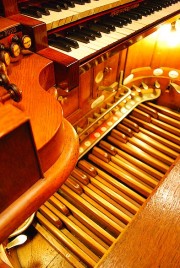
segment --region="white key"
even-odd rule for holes
[[[129,35],[135,32],[134,31],[134,30],[122,27],[114,27],[116,28],[116,32],[124,35],[125,36]]]
[[[72,49],[72,51],[68,52],[62,50],[51,46],[50,47],[60,52],[62,52],[62,53],[75,58],[75,59],[80,60],[88,56],[93,54],[95,51],[92,49],[84,47],[83,46],[77,49]]]
[[[125,28],[130,29],[135,31],[141,29],[142,29],[142,24],[138,23],[138,22],[133,20],[132,23],[130,23],[122,27],[124,28],[127,29]]]
[[[80,47],[84,47],[85,49],[85,47],[95,50],[93,51],[97,51],[103,47],[103,46],[94,41],[90,41],[89,43],[85,43],[87,44],[78,41],[80,49],[82,48]]]

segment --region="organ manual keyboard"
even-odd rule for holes
[[[71,22],[67,19],[49,21],[48,16],[40,14],[42,10],[42,3],[50,5],[56,1],[1,1],[4,7],[3,16],[20,24],[25,34],[31,37],[33,41],[32,49],[34,57],[53,63],[54,72],[53,77],[54,86],[48,88],[49,93],[61,103],[64,116],[74,127],[79,137],[79,158],[76,166],[60,188],[38,208],[31,226],[25,231],[29,240],[16,250],[5,251],[6,256],[14,267],[72,267],[178,267],[179,257],[179,233],[178,228],[179,212],[179,187],[180,120],[179,107],[180,99],[179,38],[179,1],[116,1],[100,1],[82,2],[71,1],[74,6],[67,9],[62,9],[57,14],[67,14],[68,10],[76,13]],[[40,82],[51,80],[50,74],[43,73]],[[31,14],[22,14],[30,4]],[[34,18],[31,13],[39,14],[39,18]],[[90,8],[94,3],[99,10]],[[60,3],[70,3],[70,1],[58,1]],[[80,12],[75,11],[77,6]],[[48,12],[52,14],[50,7]]]
[[[22,14],[22,6],[25,11],[29,10],[32,13],[43,11],[42,3],[48,3],[51,1],[2,1],[4,8],[4,15],[14,20],[19,22],[26,27],[26,32],[31,36],[34,41],[34,45],[33,49],[42,55],[54,61],[56,70],[56,82],[62,89],[70,90],[78,86],[79,80],[79,74],[91,66],[93,66],[110,56],[140,39],[150,33],[156,30],[163,21],[179,14],[179,0],[154,2],[137,0],[138,1],[107,1],[97,1],[93,0],[89,3],[85,2],[84,5],[74,2],[76,6],[67,8],[67,10],[63,9],[55,16],[51,16],[52,10],[47,8],[47,15],[40,14],[40,18]],[[74,18],[68,19],[68,15],[61,23],[61,17],[66,15],[66,11],[68,12],[69,8],[79,15]],[[92,15],[83,16],[82,8],[89,10],[89,4]],[[76,42],[76,49],[69,44],[67,38],[74,39],[72,43]],[[96,4],[100,6],[99,13],[96,8]],[[48,21],[51,20],[50,27]],[[91,40],[92,36],[96,40]],[[66,49],[71,50],[67,52]]]

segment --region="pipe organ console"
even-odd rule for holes
[[[2,113],[2,135],[0,145],[3,151],[2,162],[6,154],[9,162],[14,164],[15,158],[10,158],[14,149],[10,150],[12,141],[4,148],[3,141],[11,131],[18,149],[22,140],[23,148],[17,150],[20,156],[16,166],[17,174],[13,185],[10,178],[6,185],[6,178],[13,177],[7,166],[2,168],[2,185],[1,204],[5,195],[6,203],[1,208],[0,220],[1,260],[0,267],[68,267],[126,267],[154,267],[179,267],[180,257],[179,251],[180,241],[179,225],[180,133],[180,68],[179,64],[180,46],[180,2],[176,0],[155,1],[143,0],[132,1],[126,0],[117,1],[95,0],[27,1],[1,0],[0,35],[0,98]],[[8,243],[22,232],[27,235],[27,240],[23,245],[8,251]],[[11,125],[4,115],[12,113],[14,117]],[[26,130],[27,139],[30,144],[23,140],[22,124]],[[18,177],[23,186],[15,185]],[[25,149],[30,152],[26,159]],[[76,135],[74,129],[78,135],[79,148]],[[20,178],[25,176],[26,183]],[[22,162],[28,163],[23,168]],[[29,221],[26,227],[25,220]]]

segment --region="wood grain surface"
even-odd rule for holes
[[[111,249],[97,267],[100,268],[105,268],[109,267],[114,268],[158,268],[158,267],[165,268],[178,268],[180,263],[180,220],[180,177],[180,158],[174,167],[161,184],[156,190],[156,191],[147,201],[129,226],[124,231],[115,245]]]

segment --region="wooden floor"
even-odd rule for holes
[[[14,268],[72,268],[73,266],[66,261],[57,251],[53,249],[49,243],[38,233],[37,233],[33,227],[32,225],[28,230],[28,242],[27,242],[23,245],[18,247],[17,250],[12,251],[11,254],[12,256],[11,261],[14,266]]]

